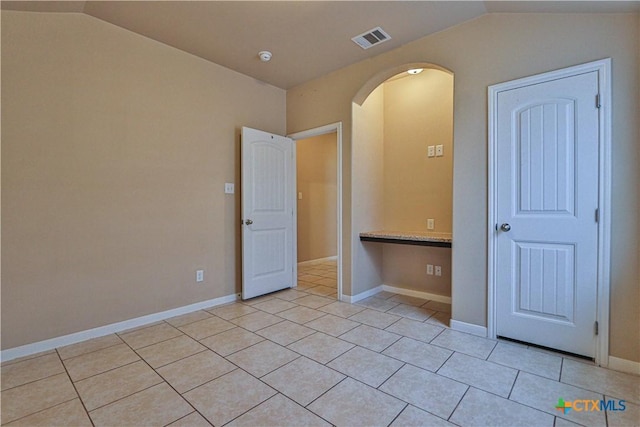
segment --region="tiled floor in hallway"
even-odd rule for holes
[[[290,289],[242,303],[214,307],[119,333],[2,364],[2,425],[125,426],[289,426],[314,425],[363,426],[512,426],[637,425],[640,418],[639,377],[599,368],[570,358],[518,345],[486,339],[448,329],[448,305],[382,292],[357,304],[340,303],[333,298],[310,292],[319,285],[294,290]],[[569,401],[577,399],[626,401],[626,411],[566,412],[555,409],[559,398]]]
[[[302,290],[313,295],[325,296],[330,298],[337,299],[337,262],[333,259],[324,259],[315,261],[309,261],[298,264],[298,284],[297,289]]]

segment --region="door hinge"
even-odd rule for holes
[[[599,209],[595,209],[595,222],[598,223],[599,223]]]
[[[596,337],[599,333],[599,325],[597,321],[596,321],[594,325],[594,330]]]
[[[601,108],[600,95],[601,94],[596,94],[595,101],[595,105],[597,109]]]

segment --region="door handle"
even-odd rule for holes
[[[511,228],[510,224],[506,223],[503,223],[500,227],[501,230],[505,232],[507,232],[511,230]]]
[[[246,225],[250,225],[254,223],[253,222],[251,219],[247,219],[245,222]]]

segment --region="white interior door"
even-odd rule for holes
[[[497,99],[497,223],[496,296],[496,331],[498,335],[591,357],[595,355],[596,341],[598,234],[597,222],[599,161],[598,154],[599,116],[595,98],[598,93],[598,73],[594,71],[499,92]]]
[[[294,280],[294,218],[295,188],[295,162],[293,141],[288,138],[245,127],[243,127],[241,144],[242,154],[241,172],[242,176],[242,273],[242,298],[246,299],[293,286]]]

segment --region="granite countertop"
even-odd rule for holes
[[[360,238],[386,240],[384,239],[417,242],[435,242],[450,243],[452,242],[451,233],[431,232],[398,231],[382,230],[380,231],[360,232]]]

